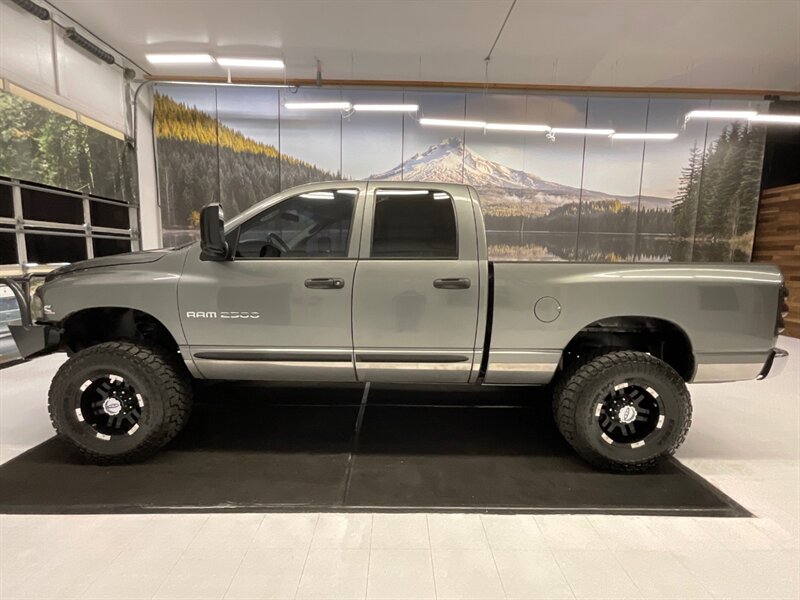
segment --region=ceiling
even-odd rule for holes
[[[221,66],[154,66],[146,63],[146,52],[206,52],[218,55],[284,58],[287,78],[314,78],[319,58],[324,79],[485,82],[485,59],[505,19],[512,0],[299,0],[289,1],[195,0],[51,0],[52,4],[153,75],[224,76]],[[713,88],[800,91],[800,0],[775,0],[576,0],[546,1],[518,0],[492,55],[488,70],[488,82],[554,85]],[[235,69],[232,75],[272,77],[283,73]]]

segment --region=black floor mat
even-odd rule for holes
[[[625,475],[594,471],[573,454],[554,428],[547,399],[518,388],[496,389],[373,387],[359,420],[364,388],[344,385],[336,387],[216,384],[201,392],[189,425],[175,441],[146,463],[105,468],[86,464],[67,444],[53,438],[0,467],[0,513],[107,513],[181,511],[360,510],[522,512],[587,512],[640,514],[698,514],[706,516],[745,516],[748,512],[674,459],[647,474]]]

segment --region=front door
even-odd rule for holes
[[[299,193],[270,206],[227,234],[233,259],[225,262],[201,262],[197,256],[190,255],[179,287],[179,303],[183,327],[196,367],[206,378],[291,380],[356,381],[352,353],[351,299],[358,244],[358,227],[355,223],[365,186],[343,183],[341,187]]]
[[[467,383],[473,366],[479,299],[479,280],[477,244],[471,200],[455,187],[450,190],[400,185],[387,184],[370,184],[367,196],[360,256],[356,270],[353,303],[353,331],[357,376],[362,381]]]

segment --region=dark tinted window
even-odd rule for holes
[[[16,241],[16,235],[14,231],[4,230],[0,230],[0,264],[6,265],[9,264],[16,264],[18,261]]]
[[[129,229],[129,209],[128,205],[122,204],[117,205],[104,202],[90,201],[90,210],[91,222],[93,226],[97,226],[121,229]]]
[[[0,217],[7,217],[12,218],[14,217],[12,195],[12,188],[4,184],[0,183]]]
[[[350,229],[357,190],[347,189],[312,191],[285,200],[242,225],[235,252],[236,258],[322,258],[347,256]]]
[[[371,256],[378,258],[458,258],[456,225],[454,208],[451,196],[443,192],[421,190],[419,194],[411,194],[412,190],[402,190],[397,195],[388,190],[376,192],[376,201]]]
[[[93,249],[95,257],[99,257],[123,253],[130,252],[131,250],[131,241],[127,239],[93,238]]]
[[[86,238],[81,236],[63,235],[26,234],[25,237],[28,262],[42,264],[80,261],[87,258]]]
[[[83,206],[81,198],[52,193],[42,190],[37,190],[21,188],[23,214],[25,219],[74,224],[84,224]]]

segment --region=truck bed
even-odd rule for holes
[[[779,269],[773,265],[735,264],[624,264],[492,262],[489,267],[491,288],[489,295],[491,322],[484,358],[486,384],[548,383],[557,367],[563,352],[581,331],[588,329],[613,331],[621,319],[641,319],[644,324],[665,321],[684,333],[691,332],[690,344],[694,360],[692,380],[698,382],[756,378],[775,343],[774,326],[781,276]]]

